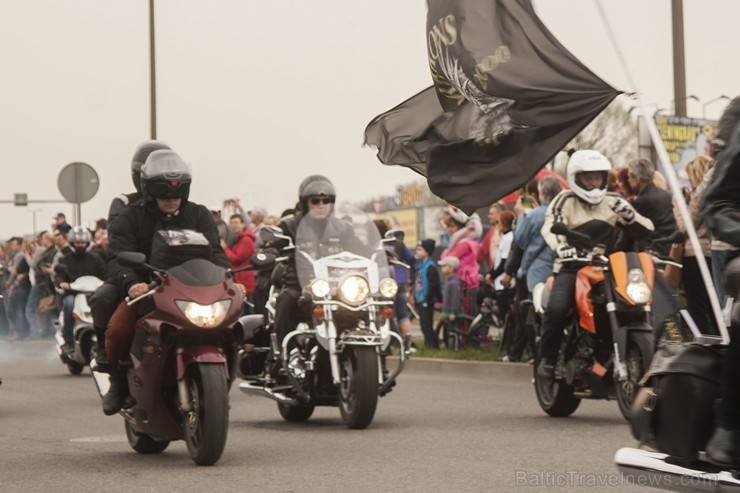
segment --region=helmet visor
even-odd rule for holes
[[[183,181],[156,181],[152,182],[146,183],[146,190],[148,195],[154,198],[164,199],[185,198],[188,196],[190,183]]]

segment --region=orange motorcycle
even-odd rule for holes
[[[535,361],[534,382],[538,403],[547,414],[558,417],[568,416],[576,410],[583,399],[616,399],[623,416],[629,420],[631,406],[638,389],[638,384],[651,363],[654,348],[651,315],[652,290],[655,272],[652,256],[645,252],[614,252],[606,258],[603,246],[590,247],[590,238],[567,228],[563,223],[557,223],[550,230],[555,234],[567,236],[570,244],[581,248],[577,257],[566,260],[581,266],[577,273],[574,322],[566,329],[556,363],[554,380],[539,378],[536,370],[540,361]],[[541,319],[546,307],[553,278],[539,285],[533,290],[534,311]]]

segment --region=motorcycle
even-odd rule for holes
[[[92,316],[88,301],[97,288],[103,284],[102,280],[95,276],[82,276],[70,283],[70,289],[65,294],[74,294],[74,305],[73,309],[74,325],[73,329],[74,341],[73,351],[65,351],[65,342],[62,332],[64,324],[64,311],[59,312],[58,329],[55,334],[56,348],[62,363],[66,365],[70,374],[77,375],[83,371],[84,367],[89,365],[95,357],[97,346],[97,341],[94,329]]]
[[[290,422],[308,421],[316,406],[338,406],[343,421],[350,429],[364,429],[372,422],[379,397],[388,394],[405,364],[406,352],[401,350],[399,365],[391,372],[387,371],[385,361],[390,341],[393,337],[403,348],[402,338],[391,330],[392,307],[398,284],[387,276],[390,272],[377,229],[363,212],[338,203],[335,217],[351,217],[359,243],[355,249],[335,248],[333,253],[315,257],[305,246],[313,239],[322,237],[311,227],[317,222],[304,220],[299,223],[295,243],[279,229],[264,228],[263,241],[281,240],[287,245],[282,251],[294,255],[302,292],[299,304],[305,316],[302,322],[280,342],[273,328],[278,290],[273,285],[267,307],[268,316],[251,315],[245,325],[245,341],[239,353],[239,375],[244,381],[238,386],[244,393],[267,397],[276,400],[281,417]],[[278,262],[288,261],[290,256],[278,258]]]
[[[577,257],[563,261],[580,266],[576,283],[576,306],[577,316],[566,330],[556,363],[554,382],[541,378],[537,371],[540,357],[538,349],[534,369],[534,386],[539,405],[549,416],[562,417],[571,415],[578,407],[583,399],[615,399],[623,416],[629,420],[632,403],[638,390],[638,383],[650,365],[653,353],[653,339],[651,317],[651,296],[655,271],[651,255],[645,252],[615,252],[605,258],[603,245],[591,246],[590,237],[571,230],[561,223],[555,223],[550,230],[555,234],[566,236],[570,244],[580,249]],[[552,285],[552,277],[547,283],[536,286],[533,292],[533,304],[540,317],[544,314]]]
[[[132,365],[126,370],[130,395],[121,411],[129,444],[137,453],[150,454],[163,452],[172,440],[185,440],[190,457],[198,465],[212,465],[221,457],[227,439],[229,406],[228,392],[234,380],[237,346],[242,339],[243,329],[238,320],[243,308],[243,295],[233,281],[233,274],[243,269],[230,271],[205,260],[210,254],[210,245],[202,234],[189,230],[160,231],[171,253],[170,258],[183,258],[176,250],[185,249],[191,259],[171,268],[161,268],[147,263],[144,255],[136,252],[123,252],[117,257],[120,264],[131,268],[149,270],[154,278],[146,293],[132,300],[127,299],[128,304],[149,303],[138,313],[146,312],[137,320],[130,352]],[[94,369],[95,380],[102,398],[108,390],[109,382],[106,374]]]

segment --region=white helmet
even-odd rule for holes
[[[573,192],[581,199],[588,203],[595,205],[600,203],[606,195],[607,191],[608,173],[612,166],[609,160],[602,154],[595,150],[579,150],[572,154],[567,167],[567,182]],[[578,175],[586,172],[602,172],[603,178],[601,187],[590,190],[586,190],[582,185]]]

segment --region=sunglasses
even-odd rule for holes
[[[326,204],[332,204],[334,203],[334,199],[326,197],[314,197],[309,199],[309,203],[313,205]]]

